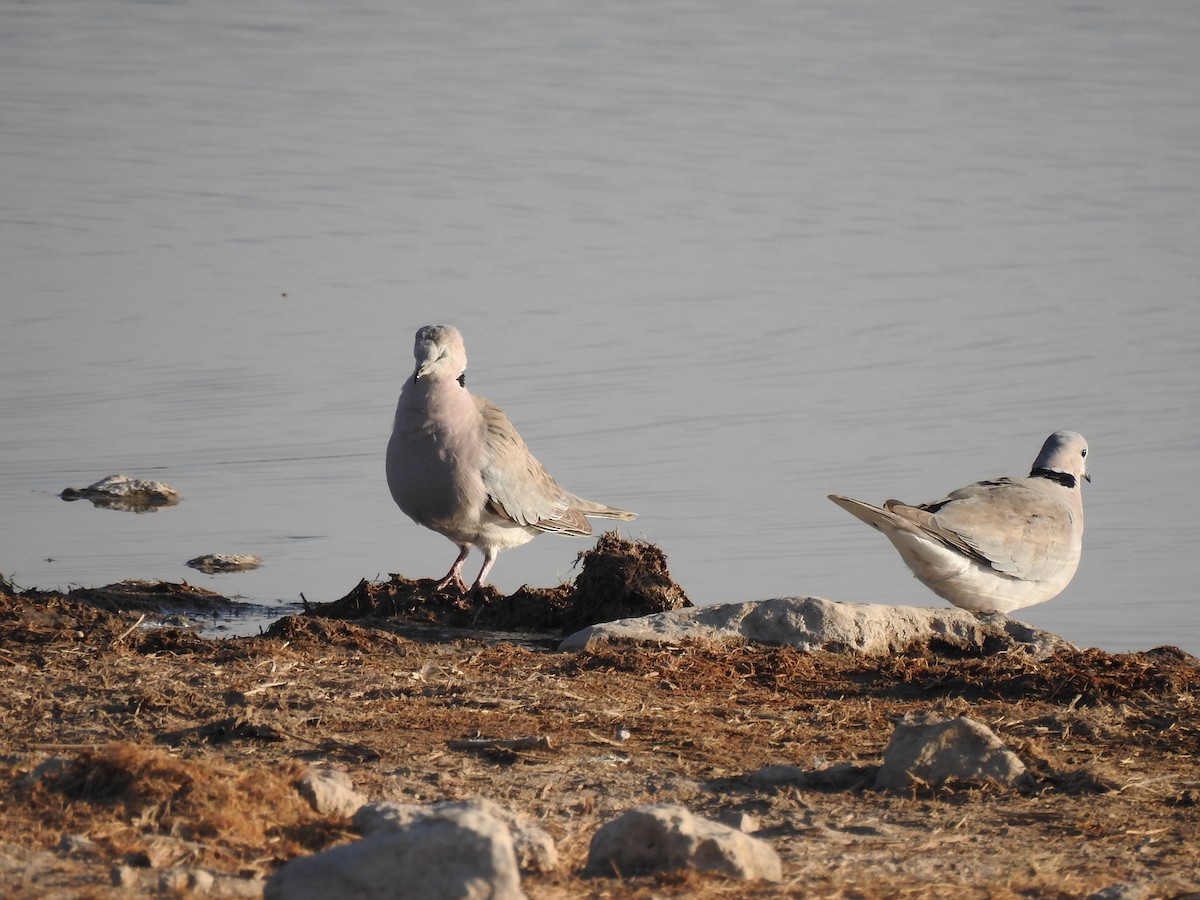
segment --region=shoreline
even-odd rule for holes
[[[286,616],[263,636],[204,639],[183,628],[139,629],[137,611],[104,609],[54,592],[13,592],[0,584],[4,814],[0,830],[0,891],[13,896],[155,897],[165,879],[206,879],[208,896],[254,896],[284,861],[359,839],[346,816],[317,813],[297,799],[296,781],[315,767],[341,771],[366,799],[422,804],[482,796],[539,824],[555,841],[560,862],[552,873],[525,873],[520,887],[529,897],[780,897],[809,892],[827,896],[1085,896],[1113,885],[1134,885],[1158,897],[1200,893],[1197,833],[1200,669],[1189,655],[1166,649],[1134,654],[1065,650],[1041,662],[1021,653],[984,654],[921,648],[874,658],[726,640],[659,647],[605,643],[577,652],[380,616],[354,622],[311,615]],[[783,882],[740,885],[727,876],[692,871],[605,878],[586,869],[589,840],[602,824],[648,801],[677,803],[712,821],[747,815],[782,860]],[[990,727],[1024,763],[1030,778],[1019,786],[953,783],[934,790],[878,790],[865,780],[821,784],[818,779],[764,780],[763,772],[782,765],[811,775],[842,764],[863,773],[877,767],[897,720],[906,713],[968,715]],[[184,795],[182,784],[206,785],[204,796]]]

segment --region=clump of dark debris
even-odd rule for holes
[[[579,576],[554,588],[522,587],[507,597],[489,585],[475,595],[437,589],[434,579],[411,580],[395,574],[386,583],[362,581],[345,597],[327,604],[309,604],[306,614],[341,619],[401,619],[410,624],[543,633],[566,634],[591,624],[692,606],[684,591],[670,576],[663,551],[651,542],[626,540],[613,531],[602,535],[593,549],[578,554]]]
[[[683,589],[673,581],[667,567],[665,553],[656,545],[644,541],[634,542],[626,541],[615,532],[608,532],[599,539],[594,549],[580,553],[581,571],[575,581],[565,630],[573,631],[591,624],[667,611],[692,606]]]
[[[71,599],[111,612],[128,611],[168,614],[183,612],[198,613],[230,612],[239,605],[223,595],[185,583],[179,584],[158,581],[127,580],[97,588],[84,587],[72,589],[69,593]]]

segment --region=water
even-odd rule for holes
[[[1170,643],[1200,654],[1192,555],[1200,539],[1196,469],[1200,416],[1200,8],[1184,0],[1050,4],[683,2],[342,4],[3,0],[0,12],[0,570],[26,588],[102,584],[125,578],[179,579],[265,603],[336,599],[363,577],[442,575],[455,548],[403,518],[389,498],[381,469],[396,393],[411,367],[411,334],[421,323],[453,322],[466,334],[472,389],[502,404],[544,463],[570,490],[641,513],[627,533],[662,545],[675,577],[699,604],[793,594],[941,607],[880,537],[825,500],[827,492],[924,502],[977,478],[1025,472],[1048,432],[1078,429],[1092,442],[1084,563],[1060,598],[1019,615],[1079,643],[1123,651]],[[185,497],[180,506],[140,516],[60,501],[56,494],[115,472],[171,482]],[[568,577],[582,542],[547,536],[501,557],[493,578],[503,590]],[[206,552],[258,553],[266,565],[253,573],[206,577],[182,563]]]

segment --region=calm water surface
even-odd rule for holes
[[[675,577],[699,604],[790,595],[941,607],[881,537],[826,501],[827,492],[924,502],[978,478],[1025,472],[1048,432],[1081,430],[1092,444],[1084,561],[1061,597],[1020,617],[1083,644],[1121,651],[1171,643],[1200,654],[1195,572],[1200,430],[1200,7],[1186,0],[1073,4],[616,2],[592,6],[544,3],[76,2],[0,3],[0,570],[23,587],[63,588],[133,578],[179,579],[266,603],[336,599],[363,577],[442,575],[455,554],[451,543],[410,523],[392,504],[383,479],[383,452],[416,326],[450,321],[466,334],[472,389],[502,404],[540,458],[570,490],[641,513],[627,533],[662,545]],[[139,516],[58,500],[57,493],[115,472],[168,481],[185,496],[179,507]],[[504,590],[566,578],[582,542],[547,536],[500,558],[494,581]],[[267,564],[252,574],[206,577],[182,564],[205,552],[259,553]]]

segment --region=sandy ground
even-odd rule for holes
[[[1131,656],[1075,651],[1040,662],[1021,655],[951,658],[923,649],[881,660],[742,644],[664,648],[611,646],[577,655],[556,652],[553,641],[480,633],[403,615],[350,621],[310,615],[291,616],[258,637],[205,640],[186,630],[136,627],[140,613],[83,593],[20,592],[0,580],[0,895],[11,897],[130,897],[188,893],[186,872],[216,873],[209,896],[257,895],[265,878],[287,859],[356,838],[345,820],[315,815],[293,788],[306,765],[342,768],[369,798],[421,803],[483,795],[535,821],[558,840],[560,872],[523,878],[530,897],[1083,897],[1114,884],[1131,886],[1123,896],[1200,897],[1200,672],[1193,658],[1169,648]],[[598,875],[585,871],[589,839],[597,827],[627,808],[649,802],[677,802],[714,819],[750,815],[784,861],[783,883],[744,885],[714,874]],[[899,715],[926,710],[970,715],[991,727],[1028,765],[1031,777],[1019,788],[960,785],[901,794],[873,790],[870,779]],[[764,766],[784,764],[815,770],[846,761],[863,766],[863,778],[821,788],[761,784],[750,777]],[[464,748],[465,738],[544,738],[529,750]],[[490,616],[459,603],[460,620]]]

